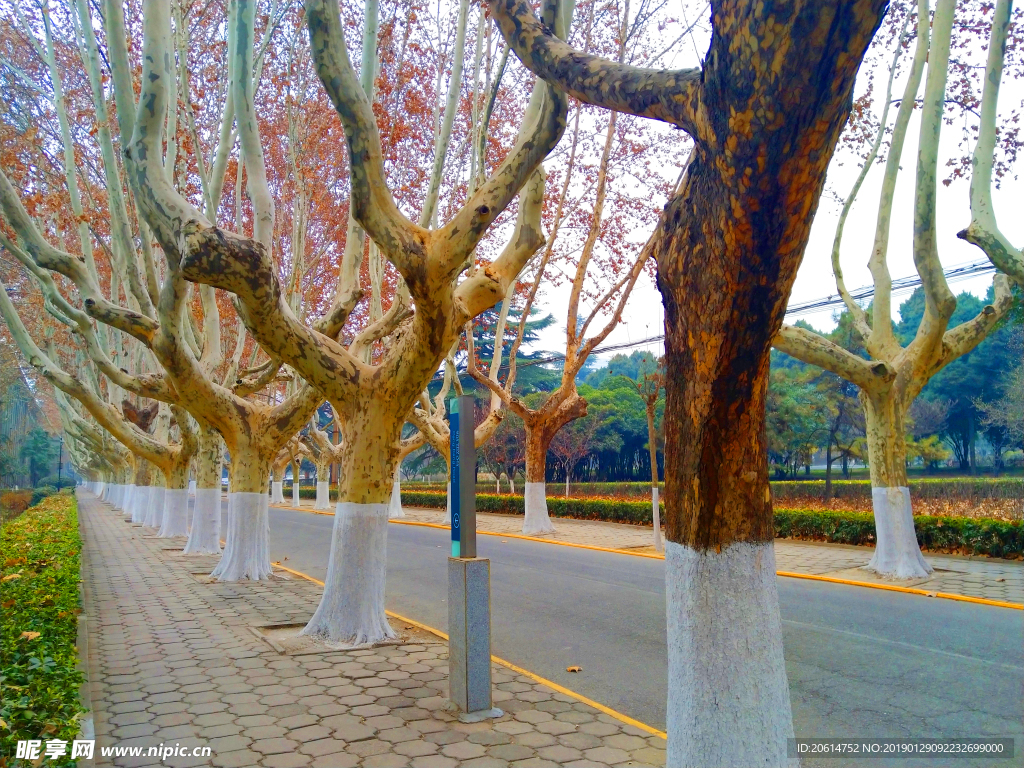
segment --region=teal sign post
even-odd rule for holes
[[[451,556],[457,558],[476,558],[476,513],[475,506],[476,460],[474,440],[474,398],[470,395],[464,395],[450,400],[449,417],[451,473]]]
[[[491,665],[489,559],[476,557],[476,512],[475,508],[476,462],[474,439],[474,400],[472,396],[460,396],[449,401],[449,413],[451,472],[451,554],[448,565],[449,698],[461,722],[473,722],[501,716],[503,711],[493,707]]]

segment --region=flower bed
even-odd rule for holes
[[[1019,559],[1024,551],[1024,522],[982,518],[964,518],[915,515],[915,526],[920,547],[933,551],[983,555]],[[818,540],[839,543],[869,545],[874,544],[875,528],[871,513],[775,508],[776,537]],[[652,525],[651,502],[617,499],[549,497],[547,503],[550,516],[635,524]],[[523,514],[523,498],[519,496],[477,493],[476,505],[477,511],[510,514]],[[403,505],[444,509],[446,500],[446,493],[435,491],[402,491]]]
[[[14,755],[17,741],[31,739],[72,741],[79,732],[78,717],[83,713],[78,694],[84,677],[77,668],[77,616],[80,612],[78,591],[80,542],[77,524],[77,504],[73,494],[52,495],[0,529],[0,607],[4,616],[0,627],[0,687],[4,688],[0,711],[0,749],[4,755]]]

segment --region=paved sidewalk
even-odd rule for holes
[[[1024,604],[1024,562],[990,558],[924,553],[935,570],[931,578],[898,583],[913,588],[1020,604]],[[874,548],[830,543],[777,539],[775,545],[777,570],[812,575],[825,575],[855,581],[885,583],[869,572],[859,569],[870,560]],[[541,538],[554,542],[595,546],[653,554],[652,528],[598,521],[552,518],[556,533]],[[478,512],[477,531],[504,534],[521,535],[522,516]],[[406,506],[406,521],[436,524],[443,523],[444,511]],[[301,509],[312,512],[313,501],[304,500]],[[295,508],[289,504],[273,506]]]
[[[152,538],[150,530],[123,522],[121,515],[86,492],[78,493],[83,542],[83,577],[90,643],[89,673],[97,740],[97,765],[198,765],[282,768],[307,766],[336,768],[406,766],[414,768],[541,768],[563,766],[663,766],[665,741],[495,663],[493,667],[495,704],[507,713],[499,720],[463,725],[446,709],[447,647],[439,638],[394,620],[395,629],[409,637],[405,644],[345,652],[315,649],[301,655],[280,654],[251,628],[307,621],[319,601],[320,586],[282,574],[269,582],[207,583],[202,575],[210,571],[217,558],[182,556],[182,540]],[[99,758],[99,748],[161,745],[210,746],[212,757]]]

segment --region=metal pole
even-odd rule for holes
[[[60,437],[59,453],[58,462],[58,481],[57,490],[60,491],[61,481],[62,456],[63,440],[63,434]]]
[[[475,488],[476,462],[474,440],[474,398],[468,394],[449,401],[449,413],[451,464],[451,555],[448,561],[449,700],[463,722],[473,722],[500,716],[504,713],[492,706],[489,560],[476,557],[476,527]]]

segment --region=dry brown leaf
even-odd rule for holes
[[[582,672],[582,667],[578,666],[570,666],[566,668],[566,671],[572,673],[577,673]]]
[[[31,640],[35,640],[39,638],[41,634],[40,632],[30,631],[25,631],[21,633],[20,638]]]
[[[16,574],[10,574],[3,577],[0,581],[5,582],[21,578],[22,574],[18,573]]]

